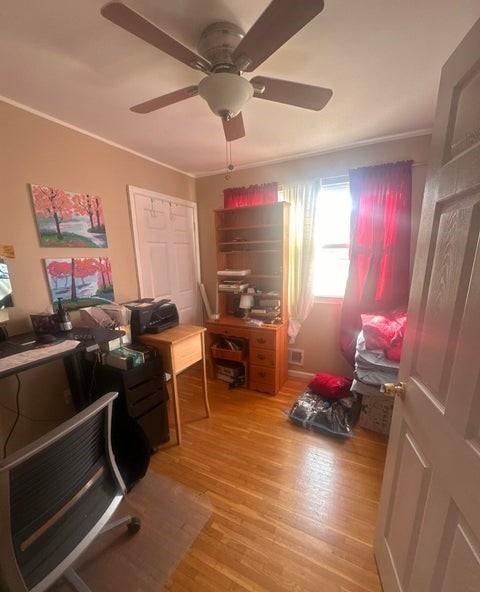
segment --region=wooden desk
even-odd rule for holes
[[[0,348],[13,345],[13,351],[8,355],[0,359],[0,379],[40,366],[59,359],[63,360],[75,410],[79,412],[85,408],[91,403],[90,396],[90,376],[87,378],[82,367],[84,353],[89,346],[103,344],[123,336],[125,332],[98,327],[86,329],[74,329],[70,332],[58,333],[57,338],[76,340],[77,332],[91,335],[91,340],[79,342],[76,348],[58,352],[54,343],[37,350],[38,345],[35,333],[27,333],[9,337],[7,342],[0,342]],[[23,353],[30,350],[36,350],[43,355],[39,358],[28,362],[18,360],[11,366],[13,360],[10,356]]]
[[[142,343],[156,347],[162,354],[167,371],[171,374],[173,400],[177,439],[177,443],[181,444],[181,427],[177,381],[177,375],[181,372],[197,362],[202,361],[203,367],[203,395],[206,417],[210,417],[210,411],[208,399],[206,368],[205,343],[204,336],[206,328],[192,325],[179,325],[157,334],[144,334],[138,338]]]
[[[248,388],[271,394],[277,394],[287,378],[288,365],[287,360],[287,324],[254,326],[243,319],[230,316],[223,316],[215,321],[207,321],[206,325],[209,338],[209,346],[217,339],[218,335],[241,338],[248,341]]]

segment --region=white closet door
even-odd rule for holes
[[[195,204],[130,186],[131,208],[141,297],[169,298],[177,305],[181,323],[192,324],[198,323],[200,310],[197,284],[198,280],[198,256],[195,217],[196,219],[196,208]]]

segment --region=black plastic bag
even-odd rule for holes
[[[307,429],[311,429],[319,432],[341,437],[349,437],[353,436],[352,430],[360,414],[361,406],[361,398],[358,394],[354,393],[347,397],[341,399],[331,400],[327,399],[316,394],[307,388],[293,405],[288,415],[290,421]]]

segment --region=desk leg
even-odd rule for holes
[[[87,407],[90,403],[88,396],[88,388],[86,384],[85,377],[82,368],[82,353],[78,352],[64,358],[63,361],[66,372],[73,403],[76,413]]]
[[[177,444],[180,445],[181,443],[181,424],[180,420],[179,399],[177,381],[177,377],[173,349],[174,348],[170,347],[170,359],[172,374],[172,391],[174,408],[175,422],[177,440]]]
[[[206,362],[206,358],[205,337],[203,332],[201,336],[202,344],[202,360],[203,382],[203,395],[206,414],[206,417],[210,417],[210,410],[208,398],[207,374]]]

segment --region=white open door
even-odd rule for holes
[[[401,379],[405,384],[405,394],[396,401],[386,464],[375,544],[376,557],[385,592],[480,592],[480,213],[480,22],[479,20],[443,68],[432,142],[432,150],[410,297],[408,324],[400,372]]]
[[[199,324],[201,311],[198,287],[199,277],[199,257],[197,227],[197,212],[195,203],[135,187],[129,186],[130,203],[140,292],[140,297],[169,298],[177,305],[181,323],[190,324]]]

